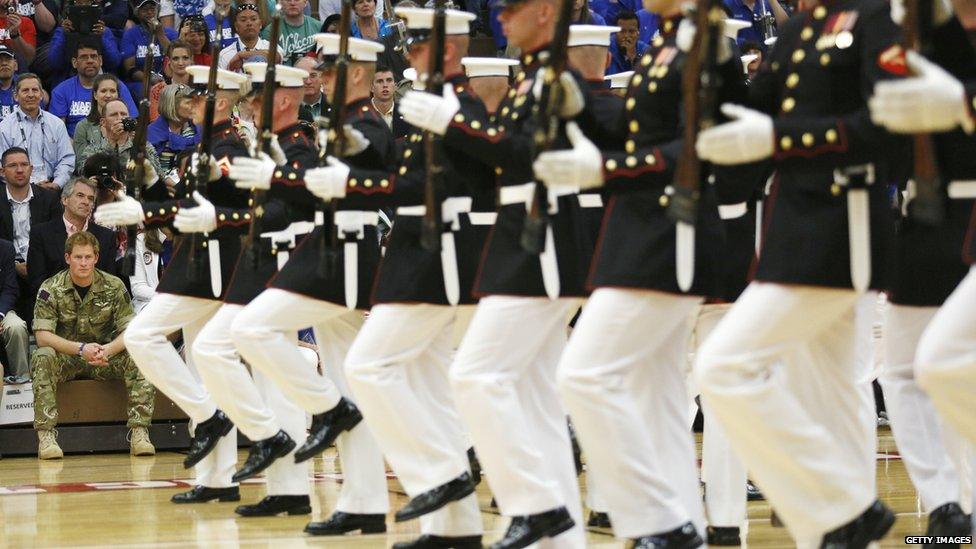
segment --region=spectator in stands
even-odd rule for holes
[[[639,25],[639,31],[638,42],[650,44],[658,29],[660,22],[660,17],[656,14],[642,8],[636,11],[638,17]]]
[[[199,65],[210,65],[211,60],[210,53],[210,42],[208,30],[205,21],[201,15],[193,15],[185,18],[181,21],[179,32],[179,39],[189,45],[193,56],[193,60],[192,64]]]
[[[73,136],[78,123],[89,115],[92,105],[92,91],[95,80],[101,70],[101,56],[95,47],[86,45],[80,45],[71,60],[72,66],[77,70],[77,75],[62,82],[53,90],[49,110],[52,114],[65,120],[68,134]],[[121,99],[134,111],[136,107],[127,88],[119,90],[122,95]]]
[[[30,183],[31,164],[26,150],[18,147],[12,147],[4,151],[1,160],[7,200],[0,200],[0,238],[13,242],[20,294],[17,306],[18,315],[29,323],[33,313],[33,298],[32,289],[28,281],[27,257],[31,232],[35,226],[63,216],[63,209],[58,193]]]
[[[761,45],[754,42],[744,42],[741,47],[740,51],[744,60],[749,56],[753,55],[756,57],[751,59],[744,67],[748,81],[751,81],[755,76],[764,57],[763,48]]]
[[[574,0],[573,11],[571,21],[572,24],[603,25],[607,24],[603,16],[597,13],[589,7],[587,0]]]
[[[18,64],[13,51],[5,45],[0,44],[0,120],[13,113],[16,105],[16,101],[14,95],[14,82],[18,69]]]
[[[319,63],[315,58],[306,56],[301,58],[295,63],[295,67],[305,70],[310,75],[303,79],[304,85],[304,94],[299,111],[299,118],[308,122],[314,122],[315,117],[323,114],[321,110],[323,106],[328,109],[328,103],[322,91],[322,86],[321,73],[317,68]]]
[[[128,0],[104,0],[100,3],[102,19],[117,38],[121,39],[124,31],[127,28],[130,8]],[[92,2],[94,6],[94,0],[86,0]]]
[[[376,8],[377,4],[376,0],[355,0],[353,8],[354,14],[354,18],[351,24],[351,36],[376,41],[380,41],[381,37],[385,36],[391,31],[387,20],[381,18],[376,12]]]
[[[260,36],[261,28],[261,20],[258,6],[253,3],[243,3],[238,5],[233,17],[235,30],[239,39],[233,44],[223,49],[220,54],[218,61],[219,68],[237,72],[241,72],[243,63],[259,59],[264,60],[268,59],[269,41]],[[279,62],[281,51],[279,47]]]
[[[29,347],[27,323],[18,315],[15,309],[19,295],[19,286],[18,279],[15,269],[15,254],[13,244],[8,240],[0,238],[0,338],[3,342],[5,350],[7,368],[4,374],[6,382],[12,384],[25,383],[30,380],[30,369],[27,357]]]
[[[233,45],[236,41],[236,34],[233,28],[233,22],[230,11],[231,7],[231,0],[218,0],[214,2],[216,8],[218,8],[227,14],[222,25],[222,38],[220,41],[220,49]],[[208,29],[209,42],[213,43],[217,41],[216,30],[216,18],[214,12],[206,14],[204,18]]]
[[[737,42],[741,48],[748,41],[759,45],[764,52],[770,47],[765,44],[764,30],[762,20],[762,14],[772,14],[776,27],[783,25],[789,17],[789,13],[783,7],[778,0],[724,0],[725,5],[731,12],[731,17],[751,24],[751,26],[740,30],[737,35]]]
[[[639,21],[635,11],[623,10],[619,12],[616,24],[621,30],[616,33],[610,47],[611,63],[606,74],[613,74],[626,71],[634,70],[634,66],[647,49],[648,44],[639,41]]]
[[[26,2],[16,2],[16,9],[18,15],[30,18],[36,29],[38,38],[45,40],[50,39],[51,34],[57,26],[57,21],[55,14],[58,10],[58,2],[54,0],[33,0]]]
[[[165,175],[176,167],[175,160],[178,154],[185,150],[194,148],[201,140],[201,131],[192,121],[192,109],[188,86],[176,84],[167,85],[161,94],[159,108],[160,116],[148,126],[148,141],[156,150],[161,168],[160,175]]]
[[[410,130],[409,124],[404,121],[395,102],[395,93],[397,85],[392,72],[388,67],[377,65],[371,88],[371,103],[373,108],[384,120],[396,138],[404,137]]]
[[[61,202],[64,209],[63,216],[35,226],[31,230],[27,260],[28,277],[32,295],[36,296],[38,290],[43,282],[64,268],[64,260],[63,256],[65,240],[73,234],[84,231],[91,233],[97,238],[102,250],[116,250],[116,237],[113,231],[89,221],[96,200],[97,184],[85,178],[75,178],[68,181],[62,193]],[[115,253],[104,253],[97,261],[97,268],[115,275],[118,271]]]
[[[312,36],[320,31],[322,22],[304,14],[307,0],[281,0],[282,14],[279,43],[286,63],[292,63],[300,56],[315,49],[316,43]],[[268,39],[270,31],[270,26],[266,26],[261,33],[261,38]]]
[[[155,121],[159,115],[159,103],[160,95],[165,87],[169,84],[177,84],[188,85],[190,81],[190,76],[186,69],[190,65],[195,64],[192,60],[192,48],[180,38],[170,42],[164,62],[165,67],[164,74],[166,80],[158,82],[151,87],[149,95],[150,102],[149,111],[150,120]]]
[[[119,92],[123,90],[127,93],[128,89],[122,85],[115,75],[103,73],[99,75],[94,79],[90,97],[91,107],[87,116],[76,124],[73,140],[73,149],[77,155],[87,144],[99,142],[101,132],[100,127],[101,115],[107,102],[112,99],[119,99]]]
[[[318,19],[325,22],[334,16],[338,17],[341,10],[341,0],[319,0],[318,5]],[[384,5],[381,1],[377,7],[377,13],[378,17],[389,16],[392,14],[384,14]],[[334,31],[326,31],[323,26],[322,32],[336,32]],[[397,5],[395,1],[393,5]]]
[[[148,23],[157,19],[158,3],[154,0],[139,0],[137,5],[136,14],[138,21],[138,25],[127,29],[123,35],[121,43],[122,62],[126,83],[135,98],[141,98],[143,94],[142,83],[144,77],[143,68],[147,55],[154,56],[152,71],[159,73],[162,69],[162,53],[168,46],[170,41],[176,39],[177,35],[175,30],[156,24],[155,40],[150,55],[148,47],[150,40],[150,33]]]
[[[62,19],[61,24],[53,33],[48,52],[47,65],[57,83],[68,77],[73,64],[69,67],[68,59],[74,60],[74,49],[84,45],[90,48],[96,48],[100,55],[100,68],[108,72],[114,72],[118,70],[122,61],[119,42],[114,32],[106,29],[105,22],[101,20],[97,21],[91,30],[90,34],[79,34],[74,27],[74,22],[68,17]],[[76,5],[90,5],[92,0],[80,0]]]
[[[141,374],[125,350],[122,335],[133,315],[131,304],[122,280],[95,267],[99,259],[100,241],[89,232],[80,231],[64,241],[62,250],[67,269],[44,281],[38,294],[33,325],[39,347],[32,356],[35,427],[39,439],[38,458],[43,459],[58,459],[64,456],[54,433],[58,418],[56,396],[58,384],[84,376],[97,380],[124,379],[128,394],[128,425],[131,429],[130,452],[136,456],[153,455],[155,450],[150,441],[148,431],[154,408],[155,389]]]
[[[341,15],[337,13],[332,13],[334,14],[329,15],[323,20],[323,24],[321,28],[321,32],[326,33],[331,33],[335,34],[338,33],[340,18],[341,20]]]
[[[32,63],[36,55],[37,33],[32,19],[16,13],[18,0],[0,0],[0,13],[5,14],[0,16],[0,42],[10,48],[16,53],[19,63],[26,67]],[[8,12],[8,7],[14,8],[14,13]]]
[[[138,314],[149,302],[153,298],[162,271],[165,267],[172,249],[172,241],[164,232],[157,229],[140,230],[137,236],[136,249],[136,256],[137,260],[134,274],[129,277],[134,312]],[[165,256],[167,261],[162,260]]]
[[[78,154],[77,163],[82,167],[87,159],[98,152],[106,152],[116,156],[120,165],[124,166],[128,163],[132,150],[134,132],[125,130],[124,120],[130,116],[127,106],[121,99],[110,99],[106,103],[101,114],[100,127],[100,132],[91,136],[91,141],[84,146]],[[152,145],[147,142],[146,147],[146,155],[157,175],[162,173],[157,155]]]
[[[32,73],[24,73],[18,77],[15,86],[15,96],[18,102],[18,106],[11,115],[5,117],[0,123],[0,151],[13,146],[18,146],[28,150],[33,167],[31,181],[41,186],[55,190],[63,186],[67,181],[74,167],[75,157],[65,124],[60,118],[48,112],[41,110],[40,105],[43,90],[39,76]]]

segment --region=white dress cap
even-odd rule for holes
[[[432,28],[435,10],[426,8],[404,7],[398,7],[394,9],[395,14],[405,20],[408,31],[428,31],[427,35]],[[469,23],[476,18],[475,14],[465,11],[448,9],[444,11],[446,16],[445,27],[445,34],[450,35],[468,35],[470,31]]]
[[[630,80],[634,73],[634,71],[625,71],[623,72],[617,73],[605,76],[604,80],[609,81],[611,89],[623,89],[627,88]]]
[[[735,19],[725,19],[724,24],[724,35],[729,38],[736,39],[739,31],[752,26],[751,22]]]
[[[276,66],[275,80],[280,87],[291,88],[302,87],[304,84],[304,79],[310,75],[307,71],[293,67],[280,64]],[[261,62],[250,62],[243,64],[243,70],[249,75],[253,84],[262,84],[265,82],[267,67],[267,63]]]
[[[350,57],[353,61],[364,62],[375,62],[378,58],[378,54],[384,51],[384,46],[377,42],[350,37],[349,42],[348,49]],[[329,33],[319,33],[312,35],[318,45],[319,53],[324,56],[334,56],[338,55],[340,38],[339,34]]]
[[[571,25],[569,30],[568,47],[583,46],[595,46],[610,47],[610,35],[621,30],[621,27],[600,25]]]
[[[464,57],[461,61],[469,78],[494,76],[495,77],[501,76],[506,77],[510,76],[511,67],[516,66],[520,63],[516,60],[505,58],[479,57]]]
[[[236,90],[240,89],[242,84],[248,80],[247,76],[242,74],[222,69],[218,69],[217,76],[217,88],[223,90]],[[202,65],[193,65],[186,68],[190,76],[190,84],[195,87],[201,86],[205,89],[209,82],[209,77],[210,67]]]

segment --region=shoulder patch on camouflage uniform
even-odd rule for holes
[[[50,297],[50,293],[45,289],[41,289],[38,294],[38,298],[44,301],[48,301]]]

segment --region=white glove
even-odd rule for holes
[[[259,153],[257,158],[247,157],[238,157],[234,158],[229,170],[229,177],[235,181],[236,188],[266,190],[270,188],[272,178],[277,165],[271,157],[264,153]]]
[[[366,150],[369,146],[370,142],[363,133],[349,125],[345,125],[343,129],[345,138],[343,156],[354,156]]]
[[[118,227],[130,225],[135,225],[144,221],[144,213],[141,203],[119,191],[115,201],[98,206],[94,214],[95,222],[100,225],[108,227]]]
[[[159,180],[159,176],[154,167],[152,163],[146,158],[143,162],[144,168],[144,172],[143,185],[147,188],[152,186]]]
[[[220,169],[215,159],[211,155],[207,155],[209,162],[209,168],[207,176],[208,181],[214,181],[220,178],[222,174]],[[195,169],[199,162],[199,153],[193,153],[191,157],[191,166]]]
[[[771,156],[774,151],[774,131],[772,119],[763,113],[737,105],[726,103],[721,106],[721,111],[733,121],[731,121],[700,132],[696,144],[696,151],[701,159],[724,165],[754,162]]]
[[[433,132],[439,135],[444,135],[451,121],[461,107],[451,84],[445,84],[443,96],[439,96],[424,92],[410,90],[404,96],[400,104],[400,112],[405,121],[419,128]]]
[[[953,16],[953,8],[951,0],[933,0],[932,5],[932,22],[933,26],[937,27],[948,21]],[[897,24],[901,25],[904,19],[905,11],[904,0],[890,0],[890,15],[892,20]]]
[[[565,186],[586,189],[603,186],[602,158],[601,153],[594,143],[585,136],[576,123],[571,121],[566,124],[566,134],[574,148],[567,150],[551,151],[540,154],[534,162],[533,167],[536,178],[544,182],[547,187]]]
[[[305,172],[305,180],[308,190],[321,199],[327,201],[337,198],[344,198],[346,194],[346,185],[350,170],[349,166],[331,156],[327,158],[328,166],[310,169]]]
[[[192,198],[198,205],[194,207],[180,208],[175,217],[173,223],[175,228],[182,233],[204,233],[213,231],[217,226],[216,211],[214,205],[198,192],[194,191]]]
[[[686,53],[691,49],[697,30],[695,23],[692,17],[686,17],[679,23],[679,27],[676,33],[676,44],[680,50]],[[726,38],[723,31],[724,27],[724,20],[719,24],[718,41],[718,63],[723,64],[731,58],[732,52],[730,45],[730,40]]]
[[[916,76],[904,79],[879,82],[875,87],[874,94],[869,101],[872,121],[876,124],[896,133],[921,133],[949,131],[960,125],[968,132],[973,131],[973,122],[967,112],[965,88],[962,83],[944,70],[914,51],[909,51],[906,56],[907,64]]]
[[[579,114],[585,106],[585,99],[582,92],[576,82],[571,73],[564,71],[559,75],[559,83],[563,90],[562,103],[558,107],[558,113],[560,118],[567,119],[573,118]],[[540,98],[543,85],[544,76],[546,69],[542,68],[536,74],[533,85],[533,95],[536,100]]]
[[[279,143],[277,135],[272,135],[270,142],[270,156],[277,166],[284,166],[287,162],[287,158]]]

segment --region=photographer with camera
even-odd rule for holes
[[[50,41],[50,46],[48,51],[47,66],[55,83],[69,77],[73,67],[78,68],[74,63],[68,64],[69,59],[74,60],[80,48],[96,48],[100,54],[99,69],[108,72],[114,72],[120,67],[122,59],[118,39],[111,29],[107,29],[100,7],[91,0],[75,0],[66,4],[59,27],[55,29]]]
[[[22,16],[17,13],[18,0],[0,0],[0,22],[0,42],[14,50],[20,63],[26,67],[32,63],[36,54],[36,28],[31,18]]]
[[[132,153],[133,136],[137,123],[137,119],[129,117],[129,111],[125,102],[119,99],[109,99],[101,111],[100,132],[92,137],[91,141],[85,145],[78,154],[77,161],[77,166],[84,166],[86,161],[96,153],[103,152],[115,155],[120,166],[126,166]],[[157,175],[162,173],[158,157],[154,148],[147,142],[146,147],[146,157],[149,162],[149,166]],[[150,175],[147,169],[147,179],[156,179]]]
[[[65,120],[66,125],[69,135],[73,136],[78,123],[90,114],[92,106],[92,92],[95,80],[101,71],[102,67],[102,57],[98,49],[91,45],[80,45],[71,61],[72,65],[77,71],[77,75],[66,80],[57,85],[52,92],[49,112]],[[135,105],[127,88],[122,88],[119,92],[131,111],[135,111]]]
[[[159,108],[160,116],[148,126],[147,140],[156,149],[162,169],[159,173],[163,175],[168,186],[172,187],[180,179],[176,174],[176,158],[182,152],[196,147],[201,138],[201,131],[192,121],[192,103],[189,86],[178,84],[170,84],[163,89],[160,97]]]
[[[127,29],[121,39],[122,64],[126,83],[134,98],[141,99],[146,90],[142,89],[144,76],[142,68],[147,55],[154,56],[152,71],[158,73],[162,71],[163,54],[171,40],[178,38],[175,30],[158,24],[158,11],[159,5],[157,0],[137,0],[135,14],[139,25]],[[149,50],[151,28],[154,28],[155,37],[152,41],[152,51]]]

